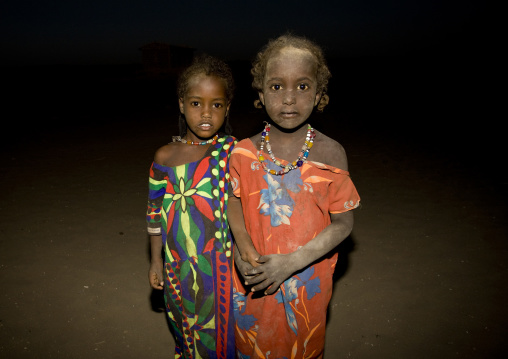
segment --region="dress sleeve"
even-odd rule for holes
[[[162,234],[162,217],[161,215],[163,208],[162,208],[164,196],[166,192],[167,181],[167,177],[164,172],[158,169],[156,164],[152,163],[150,170],[149,181],[149,190],[147,212],[146,221],[147,219],[147,230],[150,235],[158,235]]]
[[[241,155],[237,151],[233,150],[231,154],[230,161],[229,160],[230,180],[231,188],[232,192],[235,197],[240,197],[240,181]]]
[[[329,195],[329,213],[340,213],[348,211],[358,207],[360,201],[360,197],[349,175],[342,173],[333,174],[333,181],[330,183],[328,197]]]
[[[230,197],[234,195],[234,188],[233,188],[235,181],[231,176],[231,158],[234,148],[238,142],[237,138],[231,137],[233,141],[228,151],[227,172],[226,177],[228,184],[228,197]]]

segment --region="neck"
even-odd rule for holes
[[[218,138],[218,134],[215,134],[214,136],[208,139],[204,140],[193,141],[186,138],[182,138],[178,136],[173,138],[173,142],[178,141],[179,141],[186,144],[195,145],[204,145],[209,144],[216,140]]]
[[[308,128],[308,123],[307,121],[303,123],[297,127],[290,129],[283,128],[270,121],[271,128],[270,137],[282,144],[289,142],[293,142],[296,139],[304,138],[307,132]]]

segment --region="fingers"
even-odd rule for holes
[[[264,255],[266,256],[261,256],[256,259],[256,262],[260,264],[266,263],[269,259],[270,255]]]
[[[259,275],[256,275],[245,278],[245,284],[248,285],[255,285],[267,280],[267,276],[263,274]]]
[[[247,276],[257,276],[257,275],[262,273],[262,271],[256,268],[251,268],[253,269],[249,269],[245,271],[244,275]]]
[[[257,284],[253,287],[251,289],[252,292],[260,291],[264,290],[269,287],[272,283],[267,279],[266,279],[261,282]],[[266,295],[266,292],[265,293]]]
[[[281,282],[277,282],[275,283],[274,283],[266,290],[264,294],[266,295],[270,295],[273,294],[278,291],[279,288],[282,283]]]
[[[151,286],[153,289],[162,290],[163,288],[163,282],[158,282],[160,283],[154,282],[153,283],[152,281]]]
[[[237,261],[235,263],[238,269],[238,273],[240,273],[244,281],[245,281],[251,278],[253,276],[248,274],[248,272],[254,268],[247,262],[243,261]]]
[[[153,289],[162,290],[163,288],[163,281],[159,279],[160,277],[154,272],[150,272],[149,275],[149,281],[150,285]]]
[[[259,267],[253,268],[245,272],[245,274],[244,278],[249,276],[249,280],[248,283],[246,282],[247,285],[251,285],[259,283],[269,278],[270,278],[270,273],[269,269],[262,265],[257,266]]]
[[[273,279],[265,273],[262,272],[258,274],[255,274],[260,271],[258,271],[255,269],[249,272],[250,276],[244,275],[245,285],[252,285],[251,290],[252,292],[265,290],[264,295],[270,295],[276,292],[279,288],[282,282],[274,278]]]
[[[254,276],[248,275],[244,273],[241,273],[242,278],[245,284],[247,284],[248,281],[249,283],[251,279],[255,277]]]
[[[272,294],[277,290],[280,285],[280,283],[266,275],[267,274],[263,273],[258,275],[254,276],[249,279],[246,279],[245,284],[252,286],[251,289],[252,292],[261,291],[265,291],[265,295]],[[266,289],[269,288],[269,290]]]
[[[278,291],[279,288],[281,284],[280,282],[273,282],[268,279],[267,279],[251,288],[252,292],[265,290],[264,291],[264,295],[269,295],[273,294]]]
[[[253,260],[255,261],[249,262],[247,262],[251,265],[250,266],[254,268],[260,265],[260,262],[259,264],[258,259]]]

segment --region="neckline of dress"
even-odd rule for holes
[[[216,148],[214,144],[210,144],[209,146],[202,157],[194,161],[189,162],[181,164],[174,166],[168,166],[156,163],[158,164],[156,165],[162,166],[168,168],[177,168],[195,163],[202,161],[204,158],[209,157],[210,157],[212,151]]]
[[[307,160],[306,163],[312,167],[329,170],[335,173],[337,173],[344,174],[349,176],[350,175],[349,171],[348,171],[323,163],[317,161]],[[257,151],[257,147],[255,143],[253,142],[251,138],[247,138],[249,141],[251,147],[250,151],[256,156]],[[288,163],[290,162],[280,158],[276,158],[280,161],[283,161]],[[273,162],[270,157],[270,162],[273,163]],[[262,152],[266,154],[264,151]],[[257,162],[257,157],[256,160]]]

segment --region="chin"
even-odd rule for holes
[[[302,124],[306,121],[300,118],[292,118],[288,119],[286,118],[284,119],[279,119],[276,121],[274,121],[277,125],[285,129],[293,129],[302,125]]]

